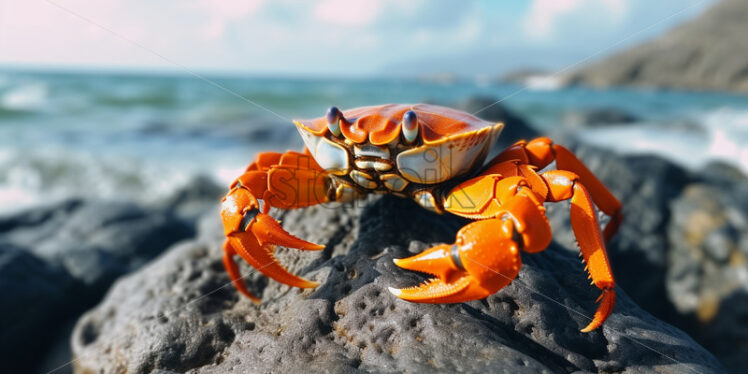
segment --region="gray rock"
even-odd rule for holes
[[[748,40],[745,36],[748,19],[748,2],[741,0],[722,0],[695,19],[675,28],[654,40],[633,47],[585,67],[569,75],[565,80],[569,83],[604,87],[624,85],[703,90],[725,90],[743,92],[748,92],[748,56],[744,51],[748,50]]]
[[[44,353],[50,342],[43,338],[61,322],[72,316],[67,304],[77,285],[74,279],[61,268],[45,262],[26,250],[6,243],[0,243],[0,361],[5,372],[26,372],[32,369],[37,362],[38,357]]]
[[[412,202],[389,196],[377,196],[357,205],[322,206],[282,213],[280,217],[291,233],[328,246],[319,253],[279,250],[279,258],[292,272],[323,282],[316,290],[298,290],[251,276],[248,282],[262,294],[264,304],[257,306],[236,294],[221,266],[220,235],[214,232],[201,233],[198,240],[175,246],[156,261],[117,282],[103,302],[80,319],[72,337],[76,372],[113,372],[149,373],[155,370],[196,373],[255,372],[561,372],[584,371],[627,372],[724,372],[714,357],[679,330],[660,321],[638,307],[620,288],[615,312],[602,329],[588,334],[579,333],[593,311],[597,290],[589,285],[577,256],[556,245],[539,254],[523,256],[524,266],[517,280],[486,300],[450,305],[415,304],[400,300],[388,293],[386,288],[417,284],[423,276],[397,268],[391,260],[422,251],[431,243],[452,241],[463,220],[450,216],[440,216],[425,211]],[[219,230],[218,223],[203,222],[202,230]],[[243,274],[254,274],[246,266],[242,266]]]
[[[711,179],[689,185],[678,199],[671,203],[673,218],[666,229],[672,246],[668,256],[667,288],[670,298],[674,303],[679,313],[689,319],[686,329],[705,345],[709,346],[728,367],[737,372],[748,365],[748,323],[748,230],[748,181],[745,176],[739,176],[722,173],[721,177],[714,175]],[[713,175],[717,170],[710,170]]]
[[[3,369],[13,372],[30,372],[39,364],[51,368],[66,361],[64,345],[56,344],[47,360],[40,359],[54,341],[65,329],[65,323],[97,303],[115,279],[141,266],[175,242],[193,235],[195,229],[164,208],[146,209],[127,202],[93,202],[72,200],[37,208],[0,218],[0,235],[7,249],[0,249],[0,323],[7,324],[0,329],[5,335],[2,340]]]
[[[77,280],[85,285],[86,291],[98,298],[114,279],[138,267],[158,254],[175,241],[192,236],[193,230],[169,211],[158,209],[149,210],[128,202],[94,202],[71,200],[60,204],[34,208],[28,211],[0,219],[0,232],[5,240],[20,247],[28,249],[40,258],[52,263],[59,264]]]
[[[160,206],[173,213],[188,224],[193,225],[207,212],[213,209],[222,196],[227,192],[226,186],[220,186],[212,179],[203,175],[198,175],[192,179],[181,188],[176,190],[173,194],[161,202]]]

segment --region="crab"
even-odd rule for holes
[[[536,253],[545,249],[552,241],[551,231],[543,203],[571,200],[571,224],[591,283],[601,291],[594,317],[581,331],[588,332],[600,327],[611,313],[615,302],[615,283],[605,245],[616,232],[622,220],[621,205],[611,192],[567,149],[545,137],[517,142],[486,162],[488,154],[504,127],[503,123],[491,123],[456,109],[424,104],[388,104],[341,111],[332,106],[322,118],[293,121],[306,146],[303,152],[261,153],[231,185],[229,193],[223,198],[221,214],[226,237],[223,247],[223,263],[231,280],[239,292],[258,303],[260,299],[247,289],[234,258],[237,254],[265,276],[292,287],[313,288],[319,283],[293,275],[274,258],[275,245],[311,251],[325,248],[290,235],[269,213],[270,207],[285,209],[300,208],[330,202],[349,202],[371,193],[388,194],[413,199],[424,208],[441,214],[445,212],[473,220],[458,231],[454,243],[436,245],[412,257],[394,260],[396,265],[404,269],[430,274],[431,278],[423,284],[403,289],[389,288],[391,293],[404,300],[420,303],[458,303],[484,298],[499,291],[517,277],[522,263],[520,252]],[[594,206],[611,218],[602,232]],[[556,169],[543,171],[554,161]]]

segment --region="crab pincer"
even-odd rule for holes
[[[224,199],[221,212],[224,224],[224,230],[227,237],[224,247],[224,265],[231,279],[239,290],[254,301],[259,303],[259,299],[248,291],[233,259],[233,255],[237,254],[261,273],[270,278],[290,286],[305,288],[312,288],[318,286],[317,282],[304,279],[292,274],[279,263],[274,256],[274,250],[276,245],[305,250],[322,250],[324,246],[308,242],[294,236],[285,231],[277,221],[269,215],[259,211],[257,202],[248,190],[241,185],[234,188]]]

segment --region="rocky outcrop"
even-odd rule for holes
[[[598,291],[590,286],[577,255],[555,244],[542,253],[523,256],[524,265],[517,280],[498,293],[480,301],[451,305],[414,304],[397,299],[386,288],[417,284],[424,277],[395,267],[391,260],[420,252],[432,243],[453,241],[456,231],[466,222],[456,217],[431,214],[410,201],[388,196],[376,196],[355,205],[321,206],[280,213],[285,227],[296,235],[328,246],[318,253],[281,250],[278,257],[291,271],[323,283],[315,290],[294,289],[251,275],[247,281],[262,295],[263,303],[257,306],[236,294],[221,266],[220,227],[215,213],[204,220],[198,240],[175,246],[155,262],[117,282],[103,302],[80,319],[72,337],[76,372],[111,372],[148,373],[158,370],[195,373],[251,372],[551,372],[593,371],[616,372],[724,372],[714,357],[679,330],[657,319],[641,309],[619,288],[616,311],[602,329],[585,335],[577,331],[589,321]],[[243,274],[254,274],[246,266],[242,266]]]
[[[194,236],[196,216],[203,215],[207,206],[214,207],[219,192],[205,181],[197,180],[190,184],[192,191],[176,191],[173,197],[162,204],[146,207],[130,202],[115,202],[70,200],[0,217],[0,322],[0,352],[3,356],[2,367],[9,372],[32,372],[51,345],[56,338],[72,327],[68,320],[73,319],[98,302],[114,280],[148,262],[177,241]],[[63,346],[53,349],[62,352],[42,364],[50,370],[68,360],[64,352],[69,349]]]
[[[78,288],[76,281],[58,265],[46,262],[25,249],[6,243],[0,243],[0,354],[4,371],[13,372],[30,372],[38,362],[38,357],[48,348],[46,338],[52,336],[58,324],[74,315],[70,312],[69,297],[75,297],[74,291]]]
[[[155,209],[149,210],[128,202],[90,202],[79,200],[70,200],[57,205],[41,207],[0,220],[4,239],[22,248],[26,248],[42,260],[59,265],[86,289],[75,293],[82,301],[102,294],[113,280],[138,267],[161,252],[166,247],[177,240],[191,236],[193,231],[168,211]]]
[[[599,87],[620,86],[626,85],[699,90],[725,90],[741,92],[748,92],[748,56],[744,51],[748,50],[748,40],[745,36],[748,19],[748,2],[741,0],[722,0],[697,18],[682,25],[653,40],[623,51],[596,63],[591,64],[569,75],[564,79],[571,84],[581,84]]]
[[[667,282],[668,294],[680,314],[688,318],[685,328],[695,337],[719,356],[726,366],[737,372],[748,365],[747,351],[748,343],[748,266],[748,179],[738,171],[721,165],[711,165],[701,174],[708,177],[689,185],[677,199],[671,203],[673,217],[667,228],[669,243]]]

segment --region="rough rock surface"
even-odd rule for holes
[[[0,217],[0,324],[0,354],[3,370],[10,372],[32,372],[37,364],[51,370],[69,359],[67,340],[58,337],[68,334],[76,317],[99,301],[114,280],[151,260],[175,242],[193,236],[196,216],[203,214],[207,206],[214,207],[219,193],[212,184],[196,179],[187,191],[176,191],[172,198],[160,205],[146,208],[130,202],[115,202],[70,200]],[[42,359],[50,348],[52,356]]]
[[[356,205],[322,206],[282,213],[283,225],[294,234],[328,246],[318,253],[281,250],[278,258],[294,272],[323,283],[315,290],[293,289],[252,276],[247,280],[262,294],[263,304],[257,306],[237,294],[223,271],[220,258],[220,228],[215,214],[203,222],[199,240],[175,246],[158,260],[117,282],[103,302],[80,319],[72,336],[76,372],[145,373],[169,371],[199,373],[258,372],[538,372],[724,372],[717,360],[682,332],[643,311],[620,288],[615,312],[602,329],[588,334],[579,333],[593,311],[597,290],[589,285],[577,256],[556,245],[539,254],[523,256],[524,265],[516,281],[486,300],[453,305],[412,304],[388,294],[387,286],[415,285],[424,277],[395,267],[391,260],[421,251],[432,243],[453,241],[455,233],[464,222],[458,218],[427,213],[412,202],[390,196],[374,197]],[[244,267],[244,274],[257,274]]]
[[[589,85],[603,87],[625,85],[704,90],[724,90],[748,92],[748,56],[744,51],[748,50],[748,38],[745,37],[748,20],[748,3],[744,0],[722,0],[694,20],[677,27],[656,39],[623,51],[571,74],[566,79],[568,83]]]
[[[78,281],[87,287],[85,291],[100,295],[113,280],[138,267],[161,252],[166,247],[177,240],[191,236],[194,231],[168,211],[155,209],[149,210],[127,202],[91,202],[79,200],[71,200],[59,204],[41,207],[0,219],[0,232],[5,240],[33,252],[36,256],[52,263],[59,264]],[[88,295],[77,294],[81,299]]]

